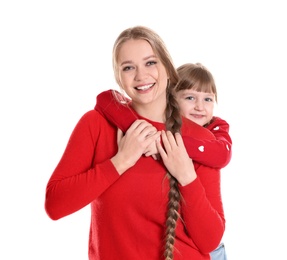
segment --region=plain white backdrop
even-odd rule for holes
[[[230,131],[233,141],[233,157],[231,163],[222,170],[222,192],[226,218],[226,232],[224,236],[228,260],[287,259],[286,250],[287,215],[286,210],[286,132],[284,128],[286,119],[286,72],[287,48],[286,31],[287,19],[284,1],[187,1],[127,1],[69,1],[65,0],[35,1],[0,1],[0,113],[1,117],[0,140],[0,201],[1,205],[0,224],[1,249],[0,259],[7,260],[25,259],[42,260],[87,260],[90,207],[57,221],[50,220],[44,210],[45,187],[50,176],[62,154],[72,130],[82,114],[94,107],[97,93],[112,88],[117,89],[112,70],[111,53],[114,40],[123,29],[136,25],[145,25],[155,30],[164,40],[177,66],[187,62],[201,62],[214,74],[219,94],[219,102],[216,114],[230,122]]]

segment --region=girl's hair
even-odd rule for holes
[[[215,96],[216,103],[217,101],[217,91],[215,82],[213,77],[210,71],[204,66],[200,63],[194,63],[196,64],[188,63],[187,63],[177,68],[177,71],[179,76],[179,80],[174,90],[177,92],[181,90],[190,89],[201,92],[209,93],[213,93]]]
[[[118,84],[121,85],[119,75],[118,58],[121,47],[125,42],[132,39],[137,40],[145,40],[150,44],[155,54],[160,60],[165,68],[169,79],[167,83],[166,96],[167,94],[167,104],[165,112],[166,120],[166,129],[171,131],[173,133],[179,132],[182,124],[181,118],[177,102],[172,93],[178,81],[178,75],[173,63],[172,59],[163,41],[159,36],[159,35],[149,28],[142,26],[134,26],[136,27],[129,28],[123,31],[116,40],[113,49],[113,66],[115,78]],[[169,173],[167,172],[170,183],[170,188],[168,196],[169,201],[168,204],[166,224],[164,255],[166,260],[173,260],[173,254],[175,238],[175,233],[176,223],[179,217],[179,207],[180,193],[179,193],[177,180]]]

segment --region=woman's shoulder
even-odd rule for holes
[[[103,117],[97,110],[93,109],[87,111],[82,115],[81,119],[85,119],[86,120],[98,118]]]
[[[106,124],[108,123],[104,116],[98,111],[94,109],[90,109],[92,110],[89,110],[82,115],[79,121],[80,122],[88,124]]]

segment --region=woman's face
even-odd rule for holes
[[[120,47],[118,59],[119,77],[121,86],[127,94],[132,100],[133,106],[136,111],[153,108],[159,110],[164,111],[166,104],[166,90],[168,78],[167,73],[165,68],[159,59],[155,54],[150,44],[144,40],[129,40]]]

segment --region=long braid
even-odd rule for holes
[[[176,179],[168,172],[168,176],[170,188],[168,195],[168,200],[169,198],[168,204],[166,226],[165,240],[165,244],[164,255],[166,260],[173,260],[173,255],[175,239],[175,233],[177,221],[179,217],[180,193],[178,187],[178,183]],[[174,97],[171,92],[169,85],[167,88],[167,97],[166,120],[166,129],[172,132],[173,134],[180,131],[181,123],[182,125],[181,117],[179,112],[178,105]]]
[[[166,129],[171,131],[173,133],[179,132],[182,124],[178,106],[176,101],[172,94],[172,90],[176,85],[179,79],[178,74],[175,68],[171,57],[163,41],[157,33],[146,27],[140,26],[135,27],[132,27],[125,30],[119,35],[114,44],[113,51],[113,65],[116,82],[121,86],[120,70],[119,65],[119,53],[122,46],[125,42],[131,39],[139,39],[147,41],[151,46],[157,57],[159,58],[166,70],[169,78],[167,89],[166,125]],[[179,210],[180,194],[178,188],[178,181],[168,172],[168,176],[170,183],[170,190],[168,196],[169,200],[166,224],[166,234],[164,255],[166,260],[172,260],[174,248],[176,223],[179,217]]]

